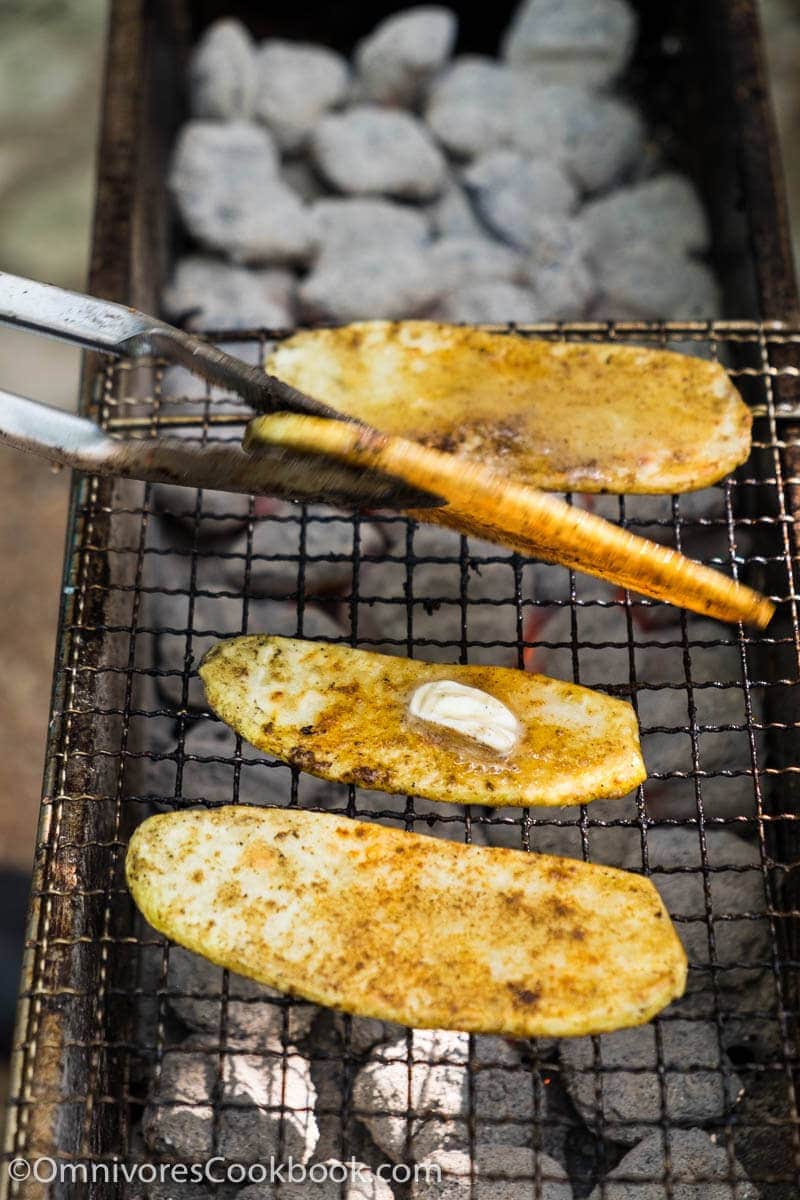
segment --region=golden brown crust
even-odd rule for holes
[[[129,888],[146,919],[160,932],[220,965],[288,993],[345,1011],[419,1027],[448,1028],[521,1037],[584,1035],[644,1023],[685,989],[686,956],[658,894],[648,879],[613,869],[561,858],[456,844],[334,816],[303,811],[229,807],[215,810],[190,810],[151,817],[134,832],[125,862]]]
[[[392,435],[413,438],[430,447],[482,462],[520,483],[553,491],[656,493],[690,491],[716,482],[749,456],[752,416],[721,365],[672,352],[616,344],[551,342],[423,321],[372,321],[334,329],[300,332],[278,346],[268,360],[267,369],[301,390]]]
[[[508,668],[430,663],[289,638],[254,635],[221,641],[207,654],[199,670],[211,708],[250,743],[316,776],[378,790],[458,803],[520,806],[573,804],[626,794],[646,778],[635,715],[630,705],[580,686]],[[450,679],[491,694],[513,712],[520,726],[520,741],[506,757],[497,754],[479,744],[407,716],[407,705],[414,690],[424,682]]]
[[[523,553],[602,577],[617,585],[723,620],[741,621],[765,628],[774,613],[774,605],[759,593],[667,547],[652,542],[548,494],[517,483],[477,462],[469,462],[397,437],[380,434],[352,423],[284,413],[255,418],[248,427],[244,445],[253,450],[262,442],[308,453],[328,454],[349,464],[386,471],[447,500],[444,508],[420,510],[416,517],[507,545]]]

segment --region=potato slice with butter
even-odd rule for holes
[[[410,319],[402,322],[370,321],[339,328],[300,332],[278,345],[267,361],[267,370],[304,392],[387,433],[406,437],[501,470],[509,479],[548,491],[667,493],[694,490],[716,482],[749,456],[752,415],[721,365],[673,352],[612,343],[556,342]]]
[[[359,1015],[411,1025],[525,1037],[589,1035],[644,1023],[685,990],[686,956],[659,895],[648,879],[608,867],[513,850],[468,846],[318,812],[233,807],[195,809],[152,816],[136,829],[127,853],[126,874],[133,897],[148,922],[163,934],[221,966],[292,995]]]
[[[199,670],[211,708],[251,744],[315,775],[368,788],[450,802],[498,805],[564,805],[624,795],[645,778],[635,715],[630,705],[580,686],[509,668],[436,664],[360,651],[345,646],[254,634],[224,641],[209,650]],[[510,721],[488,703],[476,712],[470,690],[503,707]],[[447,682],[458,686],[440,690],[431,707],[428,685]],[[488,721],[491,727],[480,736],[481,721]]]

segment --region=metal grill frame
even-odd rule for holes
[[[128,956],[144,952],[130,931],[118,935],[128,901],[118,882],[124,831],[114,756],[97,755],[93,777],[84,751],[131,699],[128,672],[103,671],[114,636],[107,629],[131,623],[131,612],[105,587],[110,577],[136,591],[136,558],[102,554],[111,526],[136,546],[142,525],[136,488],[82,479],[72,489],[51,724],[11,1085],[16,1098],[7,1127],[7,1154],[24,1145],[63,1159],[108,1162],[130,1148],[127,1069],[137,1049],[131,1035],[131,1006],[141,1007],[145,998],[128,977]],[[690,156],[679,163],[700,181],[715,233],[715,254],[732,307],[787,319],[789,324],[736,322],[685,326],[617,326],[612,336],[716,335],[718,342],[744,340],[751,353],[740,378],[755,380],[764,441],[750,494],[778,507],[761,532],[778,536],[778,561],[771,565],[787,583],[782,622],[763,640],[765,678],[785,681],[770,688],[771,761],[753,781],[760,805],[757,822],[764,872],[774,870],[783,883],[781,904],[770,906],[772,976],[783,985],[776,1072],[789,1106],[788,1116],[761,1114],[771,1154],[788,1141],[789,1155],[770,1172],[778,1182],[762,1184],[762,1196],[777,1200],[797,1193],[796,1037],[798,944],[797,815],[800,810],[797,681],[798,628],[794,572],[796,552],[793,514],[800,512],[800,434],[797,297],[777,140],[769,103],[755,0],[718,0],[699,7],[683,0],[666,15],[639,3],[646,45],[656,56],[639,64],[642,101],[661,93],[651,117],[672,129],[674,116]],[[111,0],[104,111],[89,291],[152,312],[176,245],[164,188],[168,150],[183,113],[182,83],[187,49],[201,25],[232,6],[210,0]],[[245,20],[260,22],[260,32],[296,32],[297,14],[242,3],[235,6]],[[113,385],[90,355],[82,388],[81,411],[95,412]],[[664,67],[657,48],[666,34],[685,49],[654,87],[651,66]],[[781,813],[764,807],[764,785],[780,782]],[[28,1184],[18,1194],[72,1194],[75,1188]],[[754,642],[740,630],[731,630],[745,666]],[[342,35],[322,5],[317,15],[331,37]],[[128,382],[130,395],[153,392],[134,372]],[[729,1154],[740,1128],[734,1120],[722,1131]],[[573,326],[583,336],[603,336],[604,325]],[[157,1009],[162,1024],[169,1010],[161,987]],[[345,1039],[344,1070],[351,1077],[354,1064]],[[698,827],[708,888],[705,829]],[[581,823],[581,838],[591,837],[591,813]],[[713,143],[695,136],[711,122]],[[0,1172],[0,1197],[10,1190],[4,1171]],[[101,1183],[88,1192],[104,1196],[113,1190]],[[534,1128],[539,1149],[544,1130],[538,1119]],[[669,97],[687,98],[679,112]],[[219,1061],[230,1050],[222,1040]],[[665,1198],[675,1190],[666,1178]],[[757,573],[770,564],[753,562]],[[697,728],[689,730],[696,750]]]
[[[122,865],[127,835],[156,798],[168,804],[203,800],[181,795],[186,762],[203,762],[185,750],[193,628],[198,564],[218,557],[224,543],[201,547],[202,493],[186,491],[186,507],[195,520],[187,595],[188,625],[174,633],[185,640],[185,653],[169,667],[181,683],[181,705],[137,709],[137,679],[158,676],[159,668],[138,666],[137,641],[149,631],[142,621],[150,490],[129,482],[83,478],[74,481],[46,785],[40,821],[14,1062],[6,1156],[41,1153],[73,1162],[137,1161],[136,1116],[142,1105],[142,1061],[157,1075],[170,1039],[168,957],[152,931],[142,932],[124,885]],[[723,359],[755,408],[754,457],[724,487],[729,568],[769,591],[779,603],[779,616],[766,634],[720,625],[720,640],[738,648],[746,721],[740,732],[750,743],[756,817],[735,819],[751,826],[760,850],[766,905],[747,919],[768,920],[776,1010],[750,1014],[751,1021],[774,1025],[780,1050],[772,1061],[736,1065],[745,1080],[774,1076],[781,1102],[770,1118],[775,1170],[758,1181],[763,1196],[781,1200],[800,1187],[800,1122],[796,1108],[798,959],[796,877],[798,860],[797,804],[800,650],[792,495],[799,485],[800,415],[780,389],[800,378],[800,326],[754,322],[538,325],[519,332],[550,338],[631,340],[656,347],[694,341]],[[107,363],[96,377],[92,415],[108,428],[156,435],[167,411],[162,386],[165,363]],[[685,733],[691,739],[697,832],[702,875],[714,990],[713,1018],[719,1032],[733,1015],[723,1008],[717,980],[732,965],[716,958],[715,933],[724,918],[714,912],[710,881],[722,867],[708,860],[707,832],[733,819],[705,817],[702,798],[705,779],[733,773],[705,771],[693,693],[708,681],[693,678],[693,645],[683,613],[680,624],[687,702]],[[155,763],[163,754],[131,748],[133,720],[152,724],[167,717],[177,724],[175,797],[128,791],[129,768]],[[517,824],[520,850],[535,850],[538,828],[565,823],[559,815],[502,817],[474,807],[438,821],[450,836],[469,841],[476,823]],[[394,557],[407,567],[408,638],[397,649],[424,658],[426,647],[414,638],[414,605],[443,599],[414,593],[413,524],[393,515],[388,521],[408,526]],[[149,998],[140,978],[141,959],[152,953],[160,955],[153,1046],[139,1046],[134,1014]],[[200,416],[187,417],[202,438],[239,436],[232,417],[209,397]],[[350,641],[369,646],[358,630],[361,517],[353,516],[353,583],[344,598],[351,622]],[[461,540],[461,639],[451,645],[452,661],[469,661],[468,605],[509,599],[467,600],[467,541]],[[626,615],[631,701],[648,682],[636,678],[634,614],[648,602],[626,594],[615,602]],[[257,767],[239,738],[234,753],[214,760],[231,767],[232,793],[204,799],[214,804],[236,801],[243,773]],[[538,603],[520,592],[524,558],[513,556],[518,665],[525,665],[525,612]],[[762,1126],[735,1110],[717,1126],[731,1163],[748,1127]],[[297,570],[298,634],[306,601],[304,535],[310,518],[300,509],[299,554],[285,557]],[[349,787],[341,811],[369,818],[399,818],[370,802],[371,793]],[[434,825],[436,805],[407,799],[399,824],[425,832]],[[255,519],[251,505],[241,586],[242,630],[247,630]],[[577,822],[583,856],[591,859],[592,829],[631,825],[630,820],[596,820],[585,805]],[[226,1040],[227,976],[220,992],[220,1039],[211,1049],[220,1070],[238,1050]],[[582,645],[575,635],[582,606],[571,575],[572,675],[579,682]],[[638,791],[638,817],[643,869],[648,872],[646,785]],[[249,344],[259,357],[274,331],[237,332],[226,337]],[[359,1059],[350,1052],[346,1033],[336,1058],[350,1083]],[[556,1079],[558,1065],[532,1045],[526,1052],[540,1071]],[[350,1100],[345,1103],[346,1151],[359,1141]],[[297,771],[292,771],[283,802],[305,804]],[[677,545],[687,528],[676,496],[670,522]],[[667,1080],[660,1031],[669,1017],[655,1023],[663,1102]],[[745,528],[756,533],[755,547],[745,556],[737,548],[737,532]],[[534,1097],[534,1145],[549,1134]],[[753,715],[753,688],[767,692],[763,722]],[[762,758],[757,739],[766,732],[768,758]],[[593,1068],[600,1089],[604,1069],[599,1058]],[[479,1069],[470,1055],[470,1089]],[[672,1197],[672,1180],[666,1177],[664,1196]],[[530,1193],[539,1196],[540,1170]]]

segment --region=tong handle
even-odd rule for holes
[[[398,508],[438,503],[438,498],[384,473],[349,467],[331,460],[274,449],[273,453],[250,455],[237,443],[193,441],[159,436],[154,438],[113,438],[90,420],[0,389],[0,442],[55,463],[95,475],[108,475],[144,481],[248,494],[268,494],[299,502],[319,502],[363,508],[388,506]]]
[[[314,501],[357,507],[425,507],[442,503],[439,497],[383,473],[351,468],[332,460],[321,463],[319,456],[274,454],[271,461],[250,457],[239,447],[213,443],[201,445],[178,439],[114,439],[85,419],[0,390],[0,441],[56,462],[87,472],[237,492],[275,494],[288,499]],[[208,343],[130,308],[0,272],[0,323],[38,332],[94,350],[134,357],[153,353],[174,360],[212,383],[233,391],[259,412],[288,411],[358,424],[326,405]]]
[[[188,476],[187,482],[193,482],[200,466],[213,466],[209,459],[199,460],[195,449],[176,439],[115,439],[90,420],[10,392],[0,389],[0,443],[35,455],[53,463],[96,475],[117,475],[153,482],[182,482],[179,476]]]
[[[143,352],[152,353],[178,363],[211,383],[232,391],[258,412],[291,411],[341,420],[347,418],[324,403],[306,395],[285,382],[257,367],[251,366],[219,349],[214,345],[164,323],[153,321],[141,336],[141,343],[136,339],[122,352],[133,355]]]
[[[125,353],[125,347],[146,334],[150,320],[134,309],[0,271],[0,323],[32,332],[37,332],[93,350],[121,354]]]
[[[0,271],[0,324],[39,333],[93,350],[135,358],[145,354],[161,356],[179,363],[211,383],[233,391],[258,412],[292,411],[342,420],[342,414],[257,367],[249,365],[197,337],[131,308]]]
[[[31,453],[55,463],[83,470],[95,470],[108,452],[112,439],[93,421],[0,389],[0,443]]]

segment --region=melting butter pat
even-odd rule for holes
[[[409,702],[409,714],[422,720],[451,730],[481,743],[502,754],[508,754],[519,740],[519,724],[513,713],[496,698],[481,690],[450,680],[438,680],[424,683],[415,690]]]

